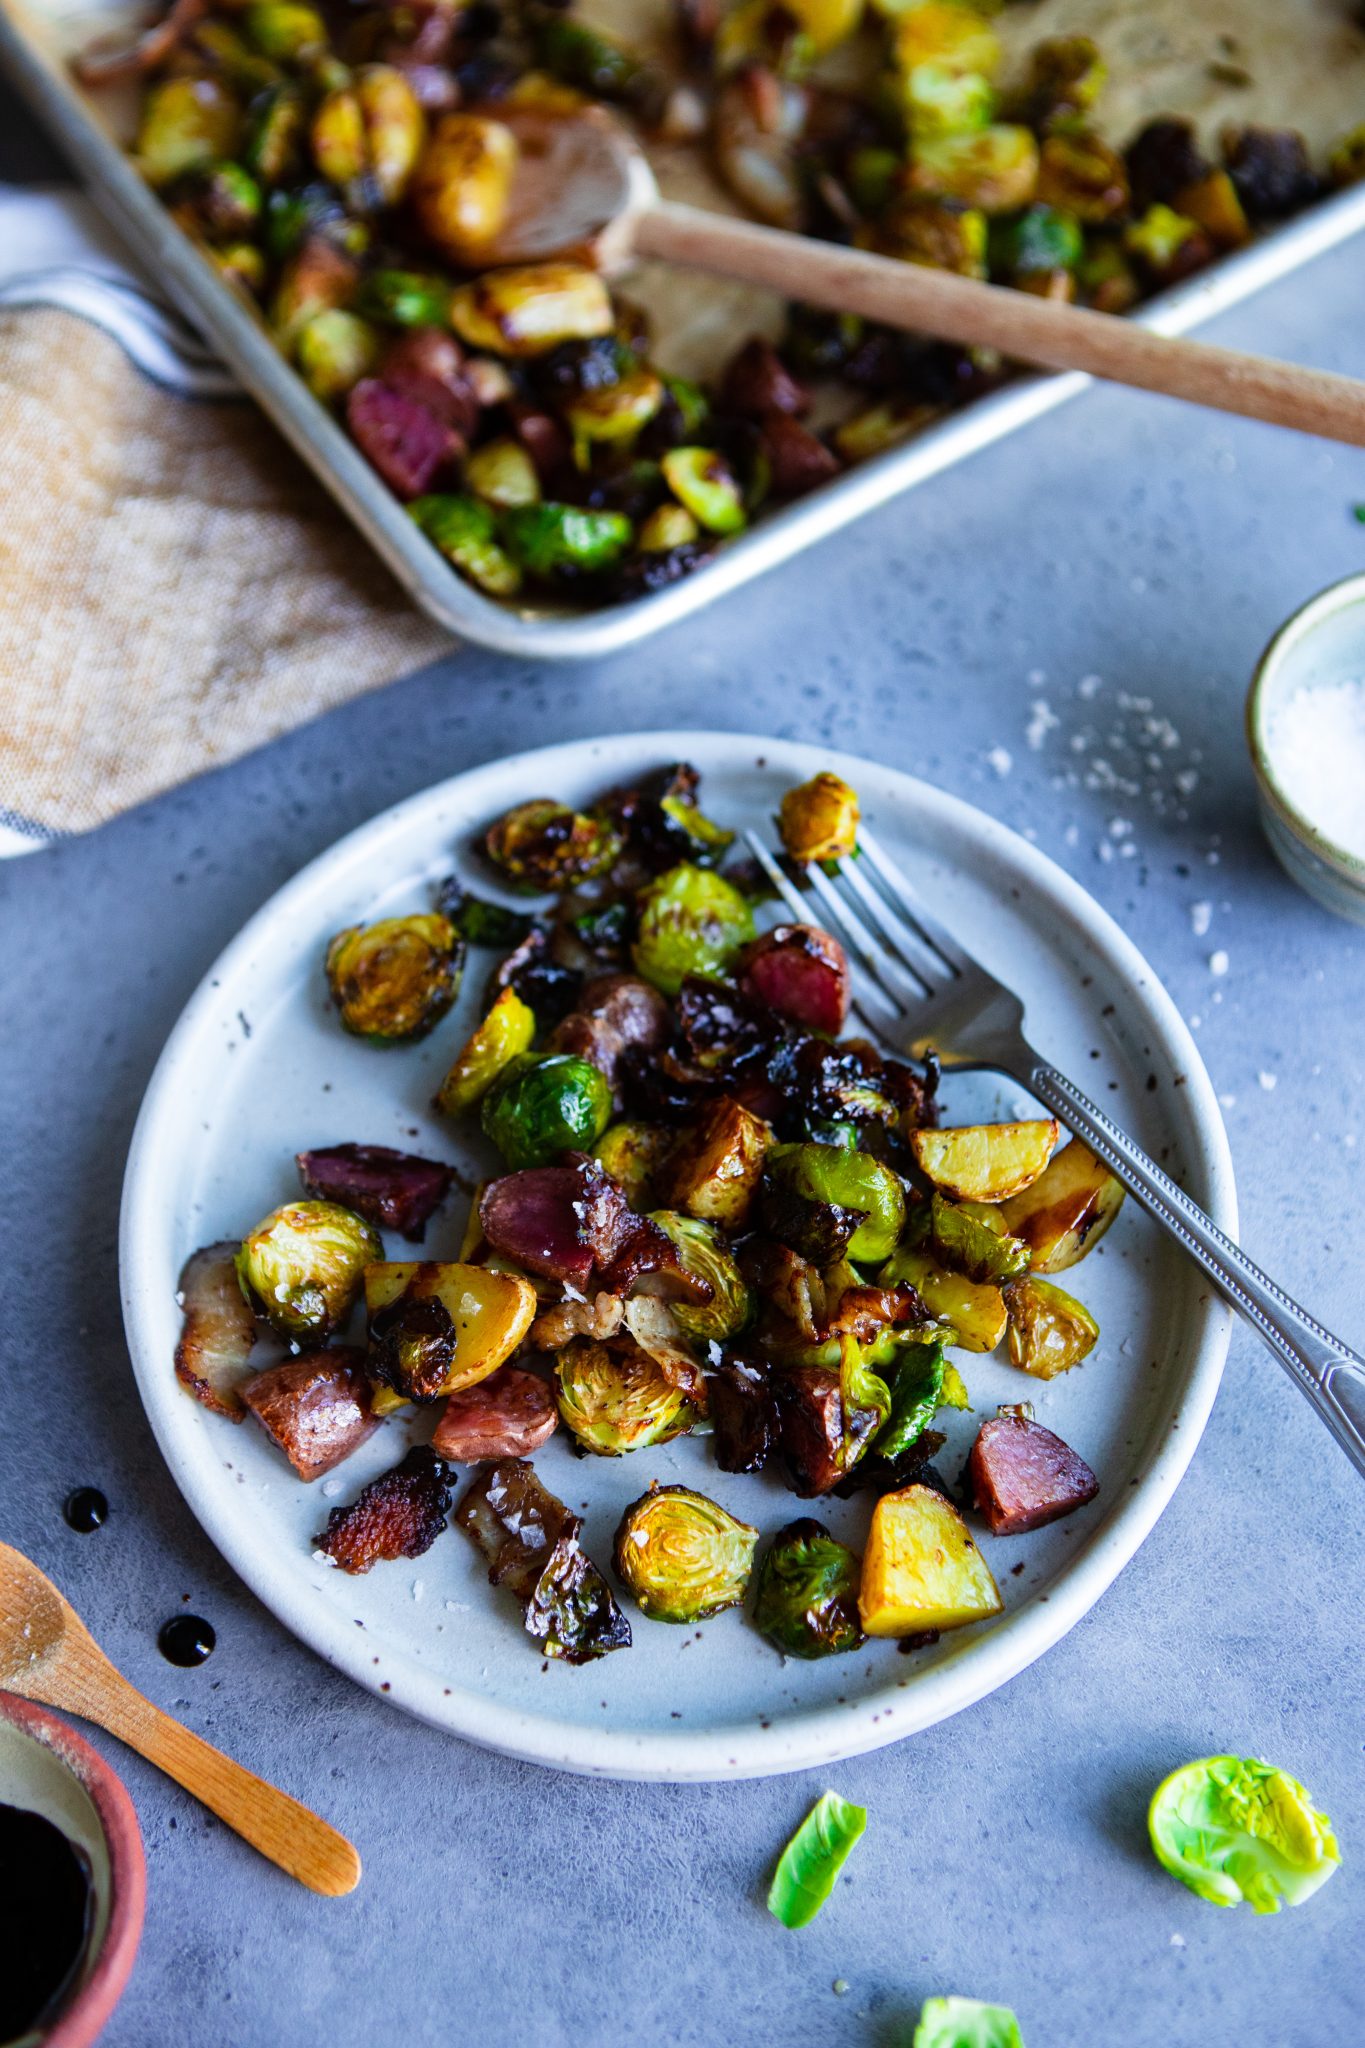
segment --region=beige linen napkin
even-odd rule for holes
[[[171,395],[146,379],[104,332],[66,312],[34,308],[0,312],[0,829],[10,846],[88,828],[200,770],[227,762],[344,700],[416,667],[451,646],[448,635],[422,617],[269,424],[246,401],[210,402]]]

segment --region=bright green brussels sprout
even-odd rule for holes
[[[493,596],[512,596],[521,588],[521,571],[497,542],[493,510],[476,498],[455,494],[431,494],[409,503],[408,514],[437,548],[463,575]]]
[[[533,575],[548,579],[564,571],[592,572],[612,566],[631,543],[633,531],[630,520],[620,512],[587,510],[573,505],[549,502],[511,507],[505,516],[504,531],[510,551],[523,568]]]
[[[246,1237],[236,1255],[236,1270],[244,1296],[292,1344],[320,1343],[345,1322],[360,1291],[365,1267],[384,1258],[379,1232],[357,1214],[333,1202],[310,1200],[287,1204],[273,1212]]]
[[[639,62],[626,51],[591,28],[563,14],[548,11],[536,25],[534,46],[537,63],[555,79],[597,99],[621,98],[640,71]]]
[[[997,1285],[1028,1270],[1030,1254],[1028,1244],[1005,1232],[998,1210],[986,1222],[987,1205],[974,1205],[983,1213],[973,1214],[973,1205],[955,1203],[936,1190],[929,1202],[915,1208],[905,1240],[912,1248],[928,1245],[941,1265],[979,1284]]]
[[[275,187],[294,174],[300,165],[306,125],[306,107],[298,87],[283,83],[258,96],[249,106],[242,152],[246,167],[264,184]],[[301,237],[301,231],[289,242],[292,247]],[[284,247],[276,247],[275,254],[285,254]],[[290,195],[291,204],[303,195]],[[336,201],[328,194],[329,203],[335,207]]]
[[[582,1447],[596,1455],[613,1457],[664,1443],[690,1430],[699,1417],[687,1395],[648,1353],[640,1349],[618,1354],[588,1340],[576,1340],[560,1351],[557,1358],[558,1404],[562,1420]]]
[[[160,189],[181,177],[234,154],[240,125],[240,110],[234,95],[213,76],[179,75],[154,82],[143,101],[134,153],[147,182]]]
[[[812,1659],[856,1649],[864,1642],[857,1602],[860,1577],[859,1560],[816,1519],[804,1516],[778,1531],[759,1568],[753,1618],[756,1627],[784,1654]]]
[[[326,404],[341,397],[374,368],[380,345],[374,328],[359,316],[339,307],[318,312],[300,331],[295,342],[295,356],[301,374],[313,394]]]
[[[353,926],[340,931],[329,943],[324,966],[329,986],[345,1029],[378,1045],[417,1039],[426,1035],[451,1006],[459,989],[465,948],[446,917],[433,913],[382,919],[369,926]]]
[[[510,437],[504,436],[492,440],[471,451],[465,463],[465,483],[479,498],[500,509],[538,503],[541,497],[539,477],[530,456],[522,445]]]
[[[247,39],[264,56],[276,62],[307,62],[325,51],[328,39],[325,24],[317,10],[299,0],[258,0],[245,13],[244,26]]]
[[[724,458],[718,451],[699,446],[684,446],[671,449],[662,458],[661,465],[666,482],[674,495],[708,531],[724,536],[738,533],[745,524],[743,497],[738,481]]]
[[[613,1092],[605,1075],[592,1063],[573,1054],[561,1053],[540,1057],[528,1055],[509,1064],[483,1100],[482,1127],[513,1170],[548,1164],[567,1148],[590,1151],[611,1121]]]
[[[361,310],[376,320],[403,327],[447,326],[452,286],[440,278],[417,272],[387,268],[373,271],[365,279],[358,300]]]
[[[945,1380],[948,1369],[941,1340],[901,1344],[885,1375],[890,1387],[891,1409],[875,1441],[874,1450],[891,1460],[914,1445],[932,1422],[938,1407],[945,1404]]]
[[[204,234],[217,239],[237,239],[252,234],[260,215],[263,201],[259,184],[241,164],[225,161],[208,166],[194,178],[184,200],[184,211],[191,225]],[[177,218],[181,213],[181,206],[176,206]]]
[[[539,798],[514,806],[490,827],[483,841],[490,860],[521,887],[533,891],[563,891],[606,872],[620,855],[624,842],[618,827],[605,813],[576,811],[552,798]]]
[[[679,1326],[689,1335],[723,1344],[739,1334],[752,1318],[754,1299],[735,1262],[716,1231],[707,1223],[674,1211],[654,1211],[651,1220],[661,1228],[677,1248],[682,1265],[690,1273],[710,1283],[713,1293],[711,1301],[700,1307],[675,1302],[672,1311]]]
[[[1024,2048],[1016,2015],[1011,2009],[970,1998],[951,1995],[926,1999],[910,2048]]]
[[[990,267],[993,273],[1017,276],[1060,269],[1076,271],[1084,252],[1084,236],[1075,217],[1049,205],[1035,204],[1018,216],[994,225],[989,239]]]
[[[632,951],[637,971],[666,994],[676,995],[689,973],[713,978],[726,973],[743,947],[756,935],[749,901],[728,880],[695,864],[683,862],[657,877],[640,892],[638,932]]]
[[[906,1212],[904,1187],[896,1174],[874,1157],[848,1146],[811,1142],[771,1147],[767,1161],[768,1171],[780,1188],[807,1203],[861,1212],[863,1219],[846,1243],[846,1256],[858,1263],[880,1262],[889,1257],[901,1234]]]
[[[1149,1808],[1149,1830],[1154,1852],[1164,1867],[1208,1903],[1231,1907],[1247,1901],[1256,1913],[1272,1913],[1304,1902],[1326,1882],[1340,1863],[1339,1851],[1328,1817],[1316,1810],[1303,1784],[1257,1758],[1216,1756],[1190,1762],[1170,1774],[1156,1789]]]
[[[736,1519],[708,1497],[680,1485],[653,1488],[628,1508],[616,1532],[613,1555],[616,1571],[649,1619],[684,1624],[702,1620],[741,1602],[748,1584],[758,1538],[757,1529]]]

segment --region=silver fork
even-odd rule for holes
[[[826,925],[842,939],[857,969],[854,1003],[865,1021],[897,1049],[921,1059],[932,1049],[946,1069],[995,1071],[1009,1076],[1058,1117],[1117,1177],[1140,1205],[1180,1243],[1237,1311],[1253,1326],[1365,1477],[1365,1360],[1317,1322],[1272,1281],[1127,1134],[1027,1042],[1022,1001],[971,957],[932,914],[871,834],[860,826],[858,858],[837,863],[837,882],[813,863],[807,870],[809,897],[795,888],[755,831],[746,832],[748,844],[795,919],[809,922],[812,897]]]

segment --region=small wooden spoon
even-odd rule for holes
[[[315,1814],[216,1750],[145,1699],[114,1667],[53,1583],[21,1553],[0,1543],[0,1685],[22,1696],[74,1713],[110,1731],[182,1785],[264,1855],[311,1890],[332,1897],[353,1891],[361,1873],[361,1861],[353,1846]]]
[[[882,257],[662,199],[644,154],[620,125],[598,108],[566,118],[526,109],[493,111],[517,136],[520,154],[506,218],[482,259],[493,265],[529,262],[560,254],[577,254],[614,273],[641,259],[655,259],[771,288],[786,296],[970,346],[988,347],[1024,364],[1091,375],[1354,445],[1365,446],[1365,382],[1153,332],[1127,320],[931,268]]]

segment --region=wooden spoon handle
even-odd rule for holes
[[[1078,370],[1112,381],[1365,447],[1365,382],[1156,333],[1127,320],[923,266],[901,262],[683,205],[660,200],[630,222],[632,253],[761,285],[794,298],[971,346],[991,347],[1018,361],[1056,370]]]
[[[355,1847],[316,1814],[217,1750],[148,1701],[101,1654],[97,1672],[63,1667],[59,1698],[52,1700],[113,1733],[180,1784],[262,1854],[305,1886],[325,1896],[342,1896],[355,1888],[362,1870]]]

